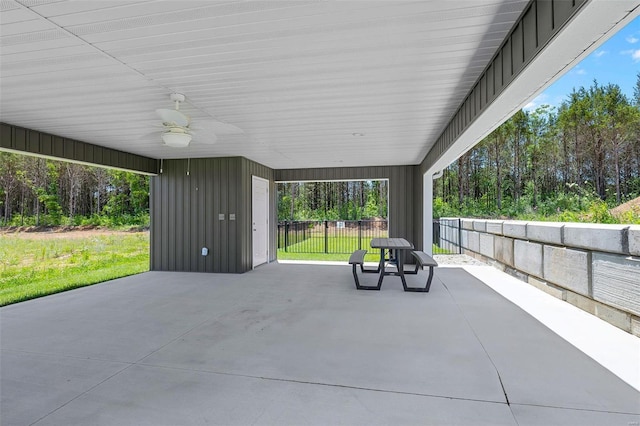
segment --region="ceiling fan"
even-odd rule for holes
[[[174,93],[170,95],[171,101],[175,103],[175,109],[157,109],[156,113],[162,120],[162,124],[165,130],[161,134],[164,144],[173,147],[184,147],[188,146],[192,139],[191,129],[189,127],[191,121],[189,117],[179,111],[179,107],[180,103],[185,101],[184,94]]]
[[[206,142],[212,144],[216,142],[217,138],[216,134],[238,134],[244,131],[233,125],[213,120],[204,121],[198,125],[193,125],[190,117],[180,111],[180,103],[185,102],[185,95],[178,93],[172,93],[169,98],[175,105],[174,109],[156,109],[156,113],[161,119],[164,130],[161,134],[162,140],[166,146],[178,148],[183,148],[187,147],[197,133],[204,133],[205,137],[197,139],[201,142]]]

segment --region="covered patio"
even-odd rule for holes
[[[629,382],[638,386],[637,339],[521,282],[523,300],[537,299],[556,305],[542,309],[546,317],[537,319],[493,289],[502,286],[517,292],[518,281],[489,267],[439,267],[429,294],[404,293],[397,277],[387,277],[380,292],[355,291],[348,265],[269,264],[244,274],[151,272],[1,308],[1,424],[6,425],[64,425],[325,424],[630,425],[640,422],[640,394]],[[595,352],[587,354],[579,350],[581,327],[587,330]],[[553,321],[568,328],[554,332],[541,322],[553,327]],[[616,371],[617,376],[594,359]]]
[[[640,405],[637,338],[497,271],[439,267],[429,294],[404,293],[398,279],[386,278],[380,292],[356,291],[348,265],[298,265],[277,263],[275,185],[279,181],[389,179],[389,234],[430,253],[433,177],[639,13],[640,1],[489,0],[464,2],[80,2],[7,0],[0,3],[2,13],[1,150],[150,174],[151,272],[1,308],[0,313],[0,424],[5,425],[391,424],[526,425],[639,425]],[[154,112],[172,107],[173,93],[185,95],[178,121],[168,123]],[[193,140],[181,149],[163,143],[166,132],[193,134]],[[540,316],[531,316],[519,303],[544,298]],[[502,296],[495,288],[511,289],[526,288],[518,297]],[[254,179],[267,182],[266,192]]]
[[[151,271],[241,273],[276,259],[276,181],[389,179],[389,236],[407,239],[418,249],[431,253],[433,178],[450,164],[640,13],[639,0],[476,0],[464,2],[414,1],[346,2],[250,2],[144,1],[111,2],[40,0],[7,0],[2,2],[0,150],[150,174]],[[179,146],[164,139],[180,138]]]

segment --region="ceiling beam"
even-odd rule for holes
[[[154,175],[158,173],[158,160],[109,148],[57,136],[4,123],[0,123],[0,151],[11,152],[89,165],[134,172],[149,175]]]

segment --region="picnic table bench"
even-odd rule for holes
[[[379,273],[380,267],[376,269],[365,269],[364,264],[364,258],[368,250],[357,250],[350,255],[349,263],[352,265],[352,270],[357,290],[380,290],[380,286],[364,286],[360,284],[357,273],[357,267],[359,266],[362,273]]]
[[[433,278],[434,268],[438,266],[437,262],[429,255],[421,251],[414,250],[410,252],[416,260],[416,266],[414,271],[405,271],[405,274],[417,274],[419,269],[424,268],[424,266],[429,266],[429,273],[425,287],[417,287],[405,288],[405,291],[424,292],[428,292]]]

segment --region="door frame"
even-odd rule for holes
[[[262,178],[258,176],[252,175],[252,188],[251,192],[252,196],[252,214],[251,218],[252,240],[252,269],[256,268],[256,267],[265,263],[269,263],[270,249],[270,239],[269,218],[270,214],[269,207],[270,184],[269,180]],[[254,215],[255,191],[256,187],[255,183],[257,180],[266,184],[265,211],[265,249],[266,257],[263,263],[256,264],[254,245],[255,244],[254,237]]]

